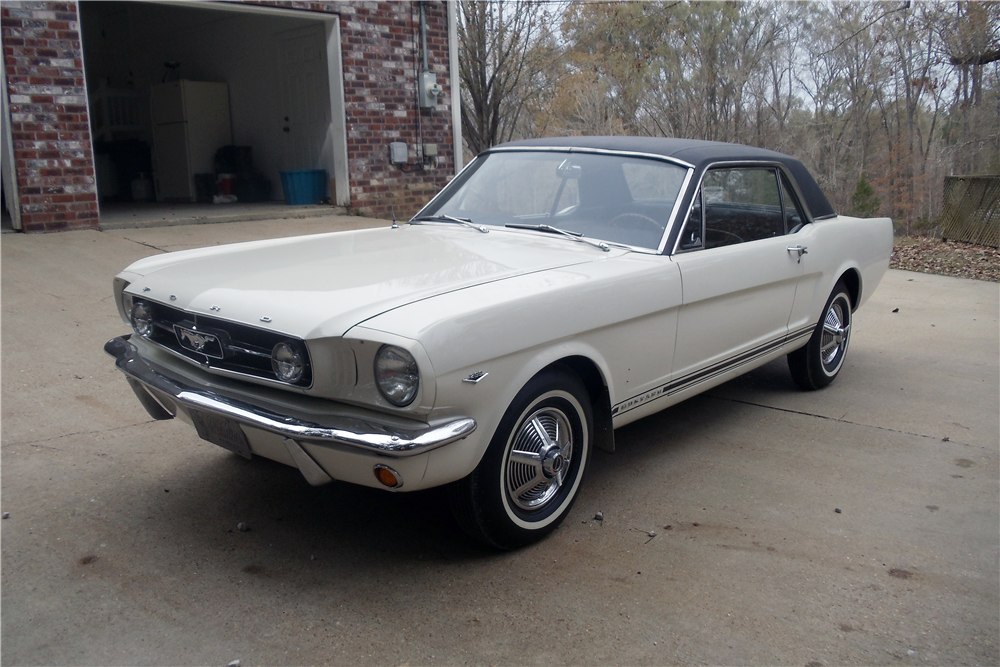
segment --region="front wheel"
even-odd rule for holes
[[[455,517],[464,530],[480,541],[501,549],[513,549],[537,540],[554,530],[568,513],[575,499],[590,456],[593,419],[588,392],[578,377],[567,369],[556,366],[535,376],[517,395],[502,419],[480,464],[469,476],[449,486],[449,496]]]
[[[852,317],[851,297],[843,281],[838,281],[827,303],[820,321],[806,346],[787,355],[790,372],[795,383],[804,389],[813,390],[827,386],[835,379],[842,367],[846,354],[850,337]]]

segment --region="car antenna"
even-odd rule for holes
[[[399,227],[397,223],[395,214],[394,209],[394,205],[392,208],[392,224],[391,228],[394,229],[398,229]]]

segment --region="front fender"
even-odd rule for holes
[[[428,468],[426,485],[462,477],[475,469],[507,408],[519,390],[538,372],[558,360],[576,356],[589,359],[600,372],[613,401],[619,393],[641,391],[643,386],[654,386],[670,374],[677,309],[682,299],[678,267],[668,257],[634,254],[605,258],[599,256],[590,263],[519,276],[445,294],[391,311],[363,323],[364,328],[391,332],[422,343],[436,371],[436,400],[431,420],[448,419],[450,415],[469,414],[480,425],[475,436],[435,454]],[[478,382],[464,382],[470,373],[489,373]]]
[[[594,363],[606,384],[610,374],[607,361],[597,349],[581,340],[570,340],[537,349],[522,351],[502,358],[498,358],[438,378],[439,413],[435,413],[435,422],[454,414],[473,414],[478,426],[475,436],[432,453],[423,484],[429,486],[446,483],[466,476],[477,467],[507,409],[519,391],[536,375],[548,366],[570,357],[584,357]],[[463,382],[469,375],[478,371],[488,373],[478,383]]]

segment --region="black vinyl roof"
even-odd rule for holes
[[[738,144],[677,138],[619,136],[576,136],[523,140],[502,144],[494,148],[580,148],[643,153],[681,160],[694,166],[698,177],[712,164],[720,162],[769,162],[782,164],[794,179],[813,218],[818,219],[836,216],[835,211],[813,177],[799,160],[778,152]]]

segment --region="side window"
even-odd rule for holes
[[[703,209],[702,200],[702,193],[700,189],[696,194],[689,215],[681,232],[678,249],[684,251],[699,249],[702,247],[703,227],[703,220],[702,213]]]
[[[711,248],[785,235],[785,230],[777,174],[774,168],[747,167],[749,168],[717,169],[708,171],[703,179],[705,232],[704,237],[705,248]]]
[[[788,233],[796,233],[806,221],[806,217],[802,213],[801,209],[792,193],[792,189],[786,177],[783,173],[780,175],[781,195],[784,208],[785,223],[785,227]]]

